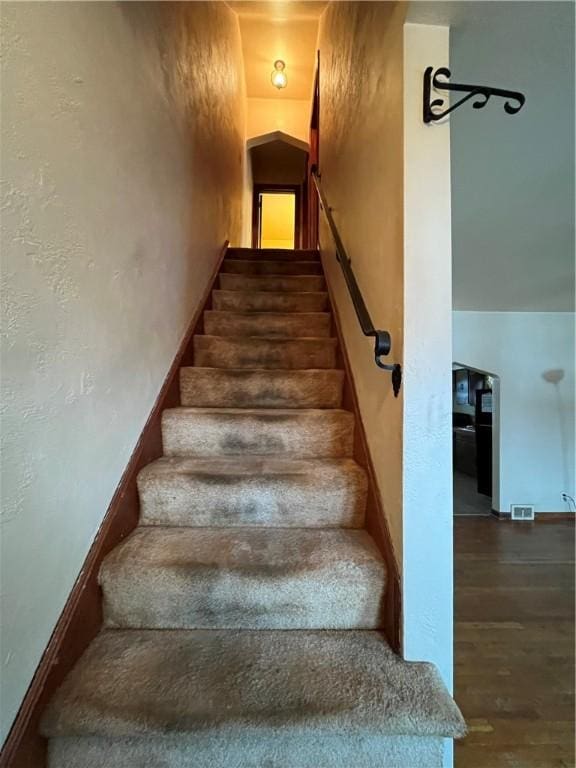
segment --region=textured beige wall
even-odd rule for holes
[[[400,3],[355,3],[339,2],[330,4],[321,19],[319,37],[320,59],[320,167],[323,185],[335,220],[375,326],[391,331],[393,344],[390,360],[402,362],[403,294],[403,35],[404,5]],[[335,260],[331,238],[321,214],[321,247],[329,281],[334,293],[359,397],[361,413],[397,558],[401,563],[402,541],[402,398],[394,399],[389,374],[375,367],[372,341],[362,336],[339,266]]]
[[[2,3],[2,388],[2,635],[1,639],[2,737],[6,734],[81,566],[211,272],[224,239],[240,239],[244,126],[243,70],[237,17],[222,3],[17,3]]]

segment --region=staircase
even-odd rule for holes
[[[341,407],[344,372],[337,368],[337,351],[321,263],[316,251],[273,251],[229,249],[203,322],[204,334],[193,337],[194,366],[181,369],[181,407],[164,411],[162,424],[164,456],[139,473],[140,526],[104,560],[100,573],[105,626],[58,691],[43,718],[42,733],[49,738],[49,768],[433,768],[442,764],[442,738],[463,735],[462,718],[431,664],[404,662],[391,651],[381,631],[387,569],[377,547],[363,527],[367,488],[365,472],[352,458],[354,417]]]

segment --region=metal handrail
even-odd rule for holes
[[[313,167],[311,174],[318,195],[320,206],[324,213],[336,247],[336,257],[341,266],[345,281],[363,334],[368,337],[374,337],[375,341],[374,354],[376,365],[382,369],[392,371],[393,394],[397,397],[400,389],[402,378],[401,364],[386,364],[382,362],[381,357],[390,354],[392,344],[390,332],[383,330],[377,330],[374,326],[353,272],[350,259],[347,254],[339,234],[330,209],[322,189],[320,176]]]

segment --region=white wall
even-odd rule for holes
[[[468,103],[451,114],[452,142],[454,309],[497,311],[566,311],[574,309],[574,138],[575,122],[574,2],[483,2],[448,2],[453,14],[450,57],[453,81],[482,83],[524,92],[527,104],[513,117],[503,111],[503,100],[493,98],[483,110],[474,110]]]
[[[459,81],[495,83],[526,93],[526,104],[516,116],[506,115],[500,102],[492,100],[481,112],[463,106],[451,116],[452,136],[454,303],[454,317],[454,360],[500,375],[500,431],[495,430],[493,508],[509,514],[511,504],[533,503],[538,512],[567,510],[560,496],[562,490],[574,496],[574,458],[573,327],[575,247],[574,242],[574,6],[568,2],[471,2],[452,4],[451,59],[453,77]],[[543,370],[563,368],[567,375],[557,388],[541,379]]]
[[[437,666],[447,686],[451,689],[453,668],[452,489],[452,380],[451,335],[450,124],[427,126],[422,122],[422,74],[431,61],[437,66],[448,66],[449,31],[447,27],[404,24],[404,381],[403,448],[403,548],[402,593],[403,648],[406,659],[431,661]],[[445,766],[452,764],[451,743],[446,743]]]
[[[2,740],[7,733],[211,273],[224,240],[240,238],[244,126],[243,111],[243,71],[237,18],[224,4],[70,3],[7,3],[2,6],[2,389],[1,672]]]
[[[568,510],[560,498],[563,491],[575,497],[574,400],[574,315],[569,313],[507,312],[476,312],[456,311],[453,320],[454,360],[500,376],[499,414],[500,436],[494,438],[499,445],[500,473],[495,478],[493,505],[498,511],[510,513],[510,504],[534,504],[537,512],[555,512]],[[541,374],[552,370],[564,370],[564,377],[557,385],[546,381]]]

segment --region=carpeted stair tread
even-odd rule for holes
[[[336,356],[337,340],[333,338],[268,339],[260,337],[219,336],[197,335],[193,338],[194,363],[201,367],[255,369],[333,369],[336,365]]]
[[[318,251],[229,248],[192,346],[193,366],[180,368],[180,405],[162,412],[163,455],[138,473],[139,527],[105,557],[100,569],[105,629],[94,640],[54,696],[42,719],[41,732],[49,738],[47,768],[380,768],[442,768],[444,738],[465,735],[464,721],[432,665],[404,662],[391,651],[380,631],[392,606],[384,559],[365,527],[368,484],[366,472],[354,459],[354,414],[342,409],[344,371],[339,371],[330,304]]]
[[[262,275],[323,275],[321,261],[270,260],[230,259],[228,258],[223,261],[221,272],[229,274]]]
[[[292,250],[284,249],[236,248],[238,247],[230,247],[226,253],[226,259],[255,260],[271,260],[276,261],[280,260],[287,261],[320,261],[320,255],[318,250],[314,249],[296,249]]]
[[[140,520],[142,525],[160,525],[202,527],[219,526],[326,527],[358,528],[363,526],[367,487],[365,471],[352,459],[313,459],[301,460],[271,457],[244,457],[211,458],[163,457],[140,470],[137,481],[141,503]]]
[[[248,290],[244,291],[236,290],[212,290],[212,306],[214,310],[225,311],[288,312],[322,312],[330,310],[328,295],[325,291],[287,292],[277,291],[264,291]]]
[[[105,558],[100,573],[100,583],[103,589],[105,624],[110,627],[164,629],[168,628],[319,629],[374,629],[380,627],[386,577],[383,560],[369,534],[362,530],[242,528],[158,528],[141,527]]]
[[[279,313],[267,312],[232,312],[208,310],[203,313],[204,331],[205,335],[228,336],[257,336],[270,338],[331,337],[331,314],[327,312],[302,313],[298,312]]]
[[[182,406],[237,408],[286,408],[290,409],[309,408],[327,409],[341,407],[344,376],[343,370],[253,370],[185,367],[180,370],[180,389]]]
[[[279,276],[273,276],[230,274],[219,273],[219,289],[233,291],[284,292],[313,292],[324,291],[326,287],[324,277],[312,275],[298,276],[291,275]]]
[[[214,730],[223,741],[240,726],[246,739],[266,737],[269,729],[289,729],[295,737],[312,729],[345,737],[360,732],[368,736],[374,733],[453,737],[463,735],[465,728],[460,714],[431,664],[405,662],[394,655],[379,632],[359,631],[131,630],[103,631],[90,646],[56,694],[44,716],[41,729],[44,736],[89,736],[118,737],[190,735]]]
[[[196,408],[182,407],[164,410],[162,417],[162,433],[164,456],[218,456],[251,454],[256,455],[287,455],[296,458],[346,457],[352,455],[353,445],[354,417],[351,412],[339,409],[284,409]]]

